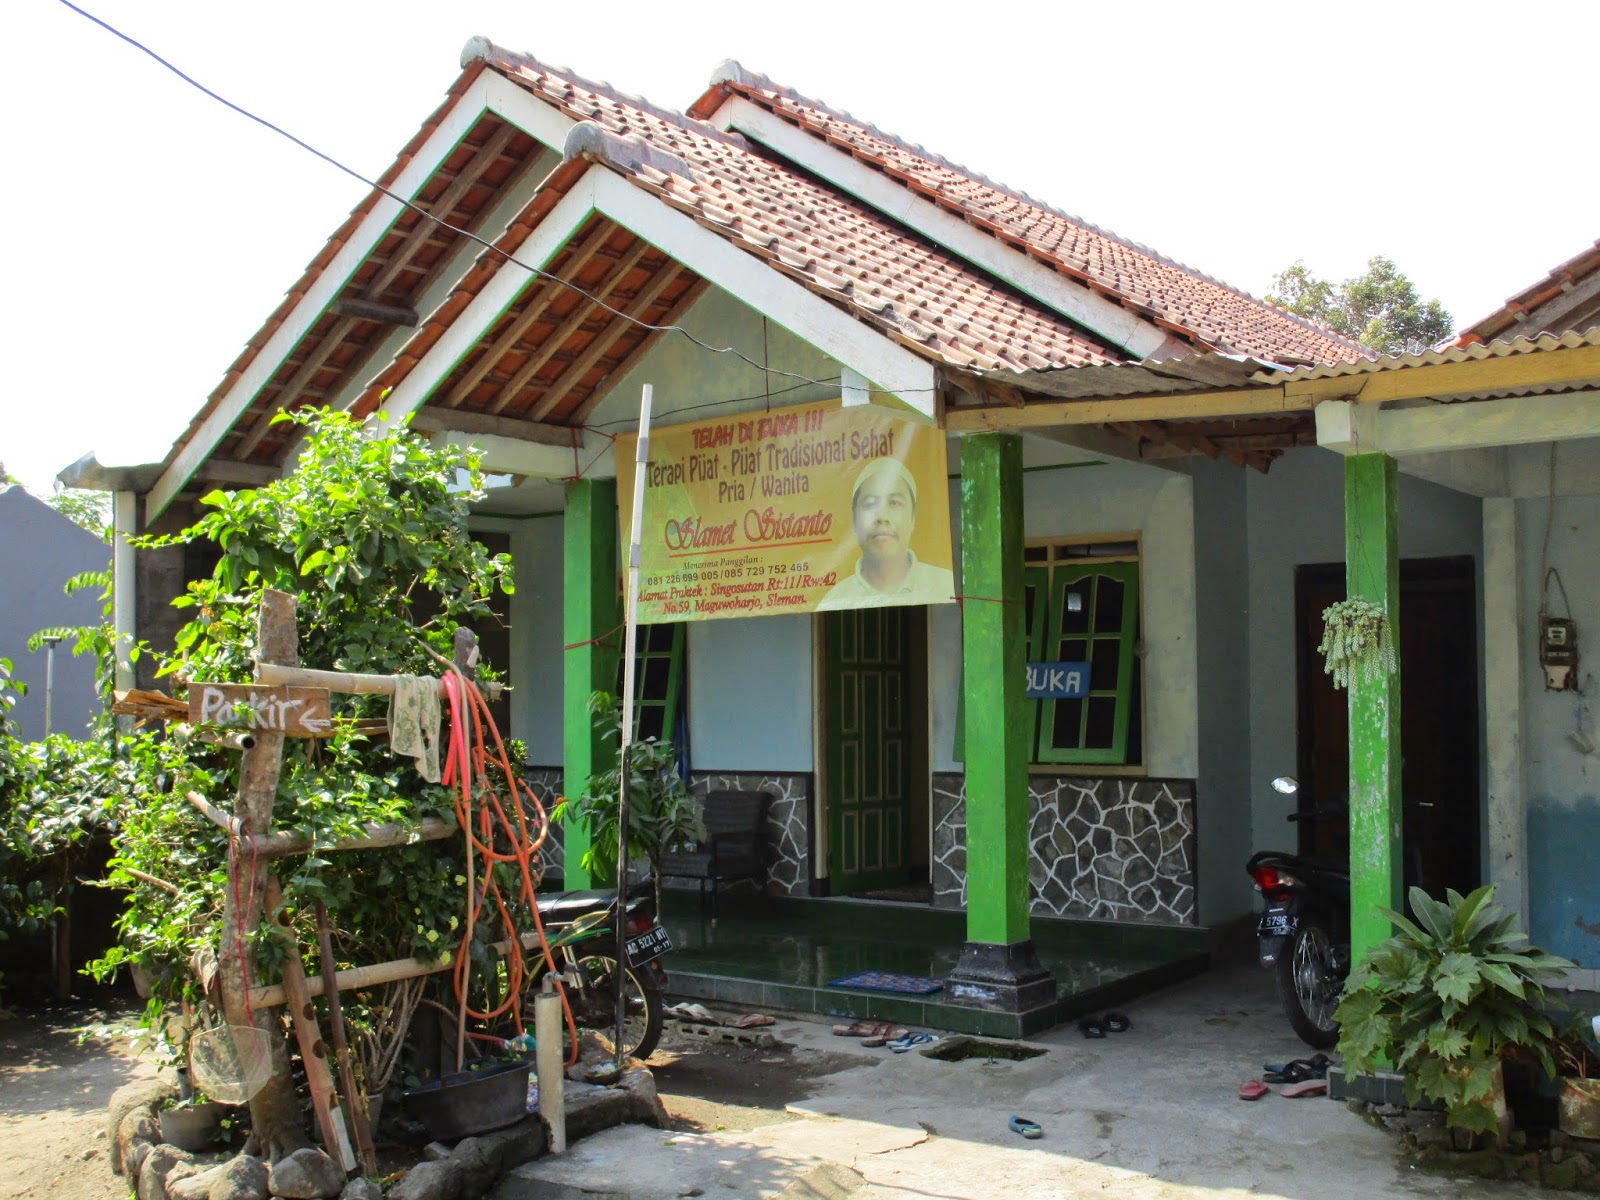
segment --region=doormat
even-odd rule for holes
[[[914,883],[899,886],[861,891],[850,894],[855,898],[906,903],[932,904],[932,889],[929,883]]]
[[[847,987],[868,990],[917,995],[926,995],[942,990],[942,982],[932,978],[875,971],[863,971],[851,975],[828,981],[826,987]]]

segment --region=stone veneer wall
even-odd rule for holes
[[[702,797],[711,791],[763,792],[771,797],[767,817],[768,894],[807,897],[810,887],[810,815],[812,803],[812,775],[792,774],[692,772],[689,786],[690,793]]]
[[[548,815],[563,793],[563,770],[558,767],[525,767],[521,776],[530,786]],[[563,874],[564,860],[561,825],[552,822],[550,833],[540,851],[540,873]]]
[[[1194,781],[1043,775],[1030,775],[1030,896],[1033,915],[1159,923],[1196,924]],[[966,904],[965,781],[962,774],[942,773],[933,776],[934,834],[932,880],[935,907],[964,908]]]
[[[809,830],[812,782],[809,774],[713,773],[691,773],[689,791],[700,798],[713,790],[766,792],[771,798],[768,814],[769,893],[790,896],[809,896],[811,840]],[[562,793],[563,771],[558,767],[526,767],[521,774],[549,813]],[[561,828],[557,824],[541,850],[541,871],[561,874],[564,864]]]

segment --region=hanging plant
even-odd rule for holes
[[[1331,676],[1336,689],[1348,688],[1357,671],[1369,682],[1393,673],[1398,666],[1390,624],[1383,608],[1367,599],[1354,598],[1336,602],[1323,611],[1324,633],[1317,651],[1325,656],[1325,670]]]

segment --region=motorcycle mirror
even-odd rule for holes
[[[1298,782],[1293,776],[1279,776],[1270,782],[1275,791],[1285,795],[1294,795],[1298,792],[1299,786]]]

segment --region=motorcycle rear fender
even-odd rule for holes
[[[1274,965],[1283,950],[1284,944],[1289,940],[1285,937],[1263,937],[1258,939],[1259,962],[1261,966],[1266,967]]]

